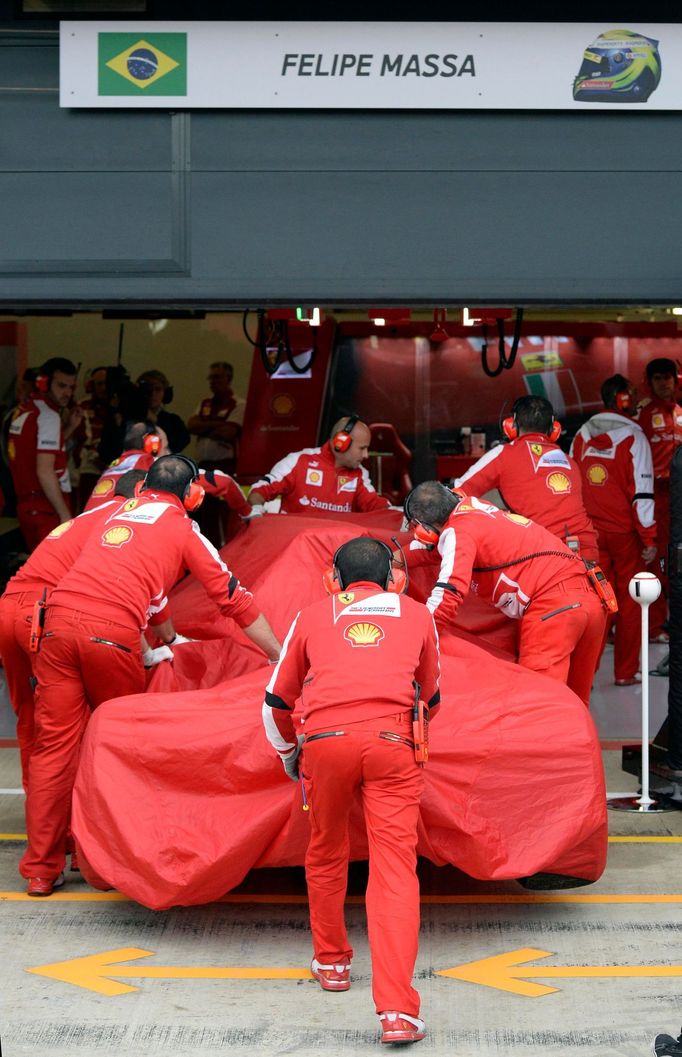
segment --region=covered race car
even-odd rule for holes
[[[261,706],[270,671],[261,654],[229,620],[222,618],[199,585],[187,580],[171,596],[173,618],[180,633],[203,640],[176,647],[174,661],[155,669],[147,694],[111,700],[95,710],[86,733],[74,794],[72,826],[84,863],[84,877],[97,886],[112,886],[146,906],[157,909],[208,902],[236,887],[251,868],[302,865],[308,828],[299,788],[286,777],[262,730]],[[605,865],[607,825],[601,756],[594,726],[584,705],[564,686],[513,664],[508,620],[468,602],[462,608],[463,627],[441,636],[442,707],[432,729],[419,836],[419,853],[438,865],[449,863],[479,879],[521,878],[540,872],[558,874],[579,884],[598,879]],[[400,517],[391,512],[322,521],[301,516],[267,516],[250,525],[223,549],[227,563],[250,588],[281,639],[299,608],[323,596],[322,575],[339,545],[362,532],[390,541]],[[367,858],[367,842],[359,802],[352,818],[352,859]],[[415,571],[409,593],[424,598],[437,572],[424,565]]]

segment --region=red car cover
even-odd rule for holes
[[[260,707],[271,670],[233,622],[222,618],[199,584],[186,580],[171,595],[172,616],[180,633],[209,640],[177,646],[173,662],[154,668],[147,694],[108,701],[93,713],[84,742],[74,794],[72,827],[84,860],[84,876],[98,887],[111,886],[153,909],[210,902],[237,886],[251,868],[302,865],[308,830],[299,787],[289,780],[264,737]],[[518,878],[542,871],[596,881],[606,860],[606,804],[600,748],[593,722],[581,701],[562,685],[508,661],[513,645],[495,614],[467,601],[460,612],[467,629],[442,635],[442,708],[432,726],[418,852],[438,865],[449,863],[479,879]],[[281,639],[298,609],[323,595],[321,575],[339,545],[361,531],[389,541],[399,524],[400,516],[390,512],[323,521],[299,516],[267,516],[250,524],[223,549],[230,566],[250,589]],[[366,837],[359,803],[352,822],[352,859],[367,857]],[[409,589],[417,598],[428,595],[433,577],[428,569],[418,569]]]

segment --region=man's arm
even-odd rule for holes
[[[422,688],[422,698],[429,708],[432,719],[440,707],[440,691],[439,686],[440,672],[438,636],[433,618],[429,613],[426,633],[418,667],[415,673],[415,678]]]
[[[459,478],[455,480],[455,487],[463,487],[467,494],[481,497],[500,487],[503,453],[508,449],[508,445],[500,445],[491,449],[487,452]]]
[[[62,523],[71,519],[72,515],[68,508],[60,487],[58,478],[54,468],[56,458],[54,454],[39,452],[36,457],[36,472],[42,490],[48,500],[54,508]]]
[[[656,543],[657,527],[655,521],[655,511],[653,485],[653,464],[650,443],[640,431],[634,435],[630,451],[631,497],[636,525],[643,547],[643,556],[646,555],[645,560],[651,560],[650,554]]]
[[[262,711],[262,715],[266,736],[269,742],[282,758],[297,750],[298,744],[293,719],[293,711],[307,672],[307,661],[302,616],[299,612],[292,623],[284,642],[279,661],[267,686]]]
[[[252,508],[236,481],[230,475],[218,470],[200,470],[198,481],[205,490],[207,494],[215,496],[225,501],[230,508],[235,510],[242,517],[249,517]]]
[[[253,485],[248,497],[249,503],[253,506],[259,506],[280,496],[287,494],[293,490],[296,466],[303,452],[293,452],[277,462],[270,472]]]
[[[358,480],[357,493],[357,507],[360,512],[367,512],[388,509],[391,505],[389,500],[385,497],[377,493],[372,483],[367,470],[365,467],[361,467],[361,475]]]
[[[468,593],[470,587],[472,570],[476,553],[475,542],[468,532],[461,531],[455,532],[454,527],[447,527],[441,535],[438,544],[438,550],[441,556],[441,563],[437,581],[426,603],[427,607],[433,615],[437,628],[441,628],[454,620],[458,607]]]

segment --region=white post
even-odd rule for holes
[[[637,801],[640,805],[640,810],[646,811],[650,806],[656,803],[650,796],[649,747],[649,606],[658,599],[661,591],[661,582],[653,573],[642,572],[636,574],[630,581],[628,588],[631,598],[641,606],[641,653],[642,697],[642,792]]]

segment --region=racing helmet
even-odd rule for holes
[[[661,62],[658,47],[659,42],[633,31],[618,29],[604,32],[585,50],[579,72],[574,81],[573,100],[587,102],[618,102],[631,103],[646,102],[659,83],[661,76]]]

